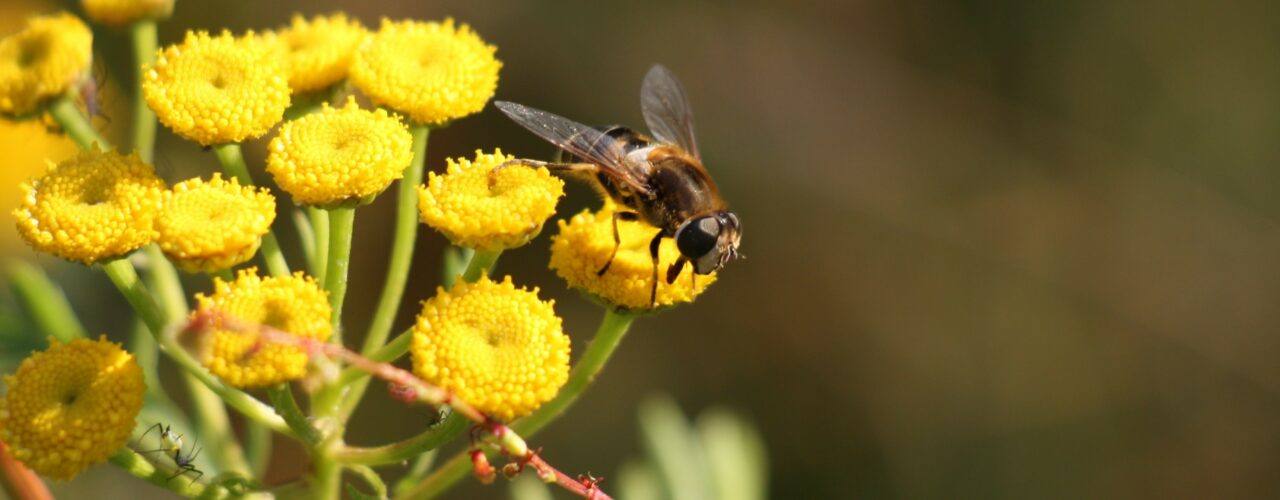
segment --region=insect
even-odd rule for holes
[[[196,476],[191,479],[194,484],[204,473],[194,466],[193,462],[202,450],[197,446],[198,438],[193,443],[193,452],[184,456],[181,452],[183,435],[171,430],[170,426],[158,423],[150,427],[139,439],[139,443],[152,429],[158,429],[160,434],[160,447],[142,452],[147,453],[160,452],[165,455],[173,454],[171,458],[177,468],[176,472],[166,480],[171,480],[188,472],[193,472]]]
[[[140,444],[145,436],[153,430],[159,430],[160,444],[158,448],[141,452],[145,453],[162,452],[166,454],[170,453],[174,453],[180,450],[182,446],[183,435],[179,433],[172,431],[170,426],[160,423],[156,423],[145,431],[143,435],[139,438],[138,443]]]
[[[610,258],[596,274],[603,275],[612,263],[620,243],[617,220],[641,220],[661,230],[650,240],[649,251],[653,265],[651,304],[655,306],[661,238],[673,238],[681,255],[666,271],[667,284],[673,283],[686,264],[691,264],[696,274],[708,274],[737,259],[742,230],[739,219],[728,207],[702,163],[694,136],[692,112],[683,88],[670,71],[661,65],[654,65],[648,72],[641,87],[641,108],[652,138],[622,126],[593,128],[545,111],[506,101],[495,101],[496,107],[514,121],[569,154],[568,161],[547,162],[527,159],[515,160],[507,164],[521,164],[584,177],[595,183],[603,193],[628,210],[615,212],[613,219],[614,248]]]

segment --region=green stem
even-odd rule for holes
[[[247,420],[245,432],[246,436],[245,453],[250,472],[250,477],[263,477],[269,467],[272,448],[272,434],[270,429],[255,421]]]
[[[117,259],[103,265],[104,271],[152,332],[163,351],[183,369],[227,403],[247,417],[257,420],[277,432],[292,436],[293,434],[284,422],[271,408],[245,393],[226,385],[212,375],[202,366],[171,336],[165,334],[163,316],[154,299],[139,280],[136,271],[126,259]]]
[[[412,341],[413,333],[412,328],[397,336],[376,352],[368,356],[370,360],[380,363],[391,363],[407,352]],[[364,377],[370,377],[369,372],[353,367],[348,367],[342,371],[334,385],[342,386]],[[344,400],[343,413],[349,415],[352,409],[345,406],[348,402],[358,403],[359,398]]]
[[[342,344],[342,313],[347,286],[351,247],[353,235],[355,212],[354,206],[328,209],[330,226],[329,257],[326,268],[324,286],[329,295],[330,303],[332,307],[333,343]]]
[[[325,279],[325,275],[329,252],[330,225],[327,213],[322,209],[314,207],[307,208],[309,218],[312,223],[314,236],[315,256],[312,272],[318,282],[323,283]]]
[[[394,228],[393,241],[386,279],[377,307],[361,352],[367,356],[382,346],[390,333],[401,301],[409,272],[418,225],[417,190],[423,175],[423,166],[429,132],[429,128],[424,125],[414,125],[410,128],[413,138],[413,160],[405,170],[399,185],[397,204],[396,224]],[[358,397],[363,390],[351,392]]]
[[[189,307],[176,270],[157,245],[149,245],[145,250],[147,262],[146,288],[156,294],[161,311],[166,319],[165,324],[182,320],[188,315]],[[194,408],[193,417],[200,435],[213,436],[234,436],[225,405],[217,396],[190,373],[182,372],[182,379]],[[221,469],[246,474],[251,472],[243,450],[236,440],[230,437],[222,441],[223,445],[209,448],[212,459]],[[158,344],[152,336],[137,336],[134,343],[134,348],[153,357]],[[157,382],[156,390],[162,390]]]
[[[381,465],[407,460],[437,448],[451,441],[466,430],[472,422],[457,412],[452,412],[438,424],[417,435],[396,443],[377,447],[364,448],[348,447],[338,450],[335,455],[335,459],[341,462],[350,464]]]
[[[374,490],[372,496],[376,498],[387,498],[387,487],[379,475],[371,467],[360,465],[347,465],[346,468],[359,476]]]
[[[323,448],[313,453],[313,467],[315,477],[311,491],[308,495],[308,498],[324,500],[338,500],[341,495],[339,487],[340,483],[342,467],[338,462],[334,461]]]
[[[231,496],[229,491],[219,486],[211,486],[199,481],[183,480],[171,480],[172,472],[158,469],[141,455],[129,448],[122,446],[110,459],[110,461],[132,475],[182,496],[190,498],[225,498]]]
[[[61,288],[49,279],[42,269],[20,260],[14,260],[7,263],[6,276],[15,294],[25,307],[41,332],[45,335],[52,336],[63,342],[69,342],[74,339],[87,337],[85,331],[76,316]]]
[[[147,104],[142,94],[142,76],[139,72],[137,82],[134,87],[135,93],[133,101],[134,107],[132,137],[133,149],[145,163],[152,164],[156,131],[156,118],[154,113]],[[153,64],[157,46],[157,28],[155,19],[143,19],[136,22],[130,27],[130,31],[134,60],[134,67],[141,71],[144,64]]]
[[[493,251],[479,250],[475,250],[469,261],[466,269],[463,273],[462,278],[465,282],[472,283],[478,280],[483,276],[487,276],[502,253],[502,250]]]
[[[103,138],[92,126],[76,105],[74,98],[71,94],[64,94],[53,100],[49,106],[48,111],[70,137],[83,149],[90,149],[95,142],[101,150],[111,149],[110,143]]]
[[[307,216],[308,212],[302,209],[292,209],[293,220],[299,240],[307,265],[308,272],[313,276],[317,276],[315,270],[317,265],[316,254],[316,239],[311,219]]]
[[[417,188],[422,182],[424,165],[430,129],[427,125],[413,124],[410,126],[413,156],[399,183],[393,239],[386,277],[361,353],[367,356],[382,347],[391,331],[402,300],[411,264],[419,222]],[[338,418],[347,420],[360,402],[370,382],[367,377],[355,381],[342,402]]]
[[[253,180],[243,157],[241,146],[237,142],[212,146],[215,153],[226,172],[237,179],[241,185],[250,186],[256,185]],[[273,230],[263,236],[260,252],[264,260],[269,273],[273,276],[280,277],[289,275],[290,271]]]
[[[394,489],[397,494],[408,491],[415,486],[430,469],[434,462],[439,451],[438,449],[424,453],[416,458],[404,476],[395,484]]]
[[[636,316],[608,309],[605,314],[594,338],[571,372],[568,381],[556,397],[529,416],[516,421],[510,426],[519,436],[528,439],[557,418],[578,399],[599,373],[615,351]],[[467,474],[471,467],[469,456],[465,451],[455,456],[412,489],[397,495],[396,499],[419,498],[431,498],[445,491]]]
[[[285,383],[268,388],[267,392],[276,412],[280,415],[301,441],[309,447],[319,444],[323,438],[319,431],[313,426],[298,405],[289,386]]]

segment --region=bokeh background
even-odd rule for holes
[[[173,19],[160,26],[161,44],[177,41],[186,29],[266,29],[286,23],[290,15],[344,10],[374,27],[379,17],[454,18],[472,24],[505,62],[496,98],[525,103],[589,123],[640,123],[638,84],[650,65],[661,61],[681,77],[691,96],[705,162],[745,224],[744,254],[697,303],[637,322],[615,360],[571,413],[536,438],[564,468],[608,476],[641,451],[634,413],[644,394],[669,393],[690,415],[712,406],[731,407],[758,425],[769,451],[769,491],[774,498],[1276,498],[1280,492],[1280,158],[1280,20],[1272,1],[1096,0],[1069,2],[894,0],[767,2],[606,2],[178,1]],[[123,338],[129,324],[125,306],[100,274],[25,251],[11,227],[1,233],[6,253],[39,262],[59,278],[90,328]],[[445,158],[496,146],[521,156],[546,156],[550,148],[490,108],[431,135],[428,168],[441,171]],[[358,216],[349,319],[363,325],[374,306],[391,230],[392,196],[386,196]],[[547,271],[547,236],[503,257],[498,269],[554,298],[580,353],[601,314]],[[425,417],[372,390],[350,441],[373,445],[417,432]],[[408,325],[418,301],[433,295],[445,239],[423,227],[400,325]],[[171,181],[213,171],[216,158],[162,129],[157,169]],[[0,128],[5,184],[43,166],[21,133]],[[109,85],[132,86],[123,35],[98,29],[96,42]],[[161,495],[102,468],[60,491]],[[99,124],[109,132],[126,127],[128,106],[119,92],[107,95]],[[11,31],[27,13],[58,8],[29,0],[4,0],[2,23]],[[306,467],[300,450],[285,448],[272,467],[273,478],[290,479]],[[594,203],[587,188],[574,185],[560,212],[565,216]],[[501,497],[506,490],[468,484],[452,498]],[[0,189],[6,207],[15,206],[16,187]],[[261,166],[262,143],[248,149],[250,163]]]

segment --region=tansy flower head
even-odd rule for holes
[[[402,177],[404,170],[412,160],[412,137],[401,120],[383,110],[367,111],[359,108],[352,97],[343,108],[331,108],[326,105],[323,110],[284,124],[270,144],[267,169],[282,189],[291,194],[298,204],[326,206],[362,200],[369,201],[388,187],[393,181]]]
[[[415,324],[411,350],[415,374],[424,380],[454,392],[459,398],[483,412],[506,422],[527,414],[554,397],[567,379],[571,340],[562,332],[560,319],[553,311],[554,301],[542,301],[537,298],[537,289],[531,291],[515,288],[509,277],[497,284],[483,276],[477,283],[467,283],[460,280],[449,292],[439,288],[435,297],[425,302]]]
[[[269,231],[275,216],[275,199],[265,188],[257,189],[251,186],[240,186],[235,177],[225,182],[218,173],[208,182],[198,178],[188,180],[175,185],[156,222],[157,242],[166,255],[180,267],[190,272],[214,272],[249,260],[258,249],[262,236]]]
[[[82,0],[81,4],[87,17],[95,22],[109,26],[122,27],[143,19],[167,18],[172,14],[174,0]]]
[[[197,294],[199,311],[221,314],[247,323],[264,325],[296,335],[323,341],[328,339],[332,331],[330,323],[331,308],[325,292],[321,290],[313,279],[299,272],[287,277],[259,277],[255,268],[239,271],[236,281],[215,280],[215,292],[211,295]],[[243,388],[261,388],[300,378],[305,375],[308,359],[307,354],[299,348],[277,344],[261,344],[255,332],[223,330],[208,332],[209,340],[201,360],[209,370],[233,386]]]
[[[14,210],[19,233],[35,248],[67,259],[88,264],[124,255],[152,241],[154,236],[153,223],[164,200],[165,184],[136,155],[124,156],[113,151],[101,152],[96,149],[82,153],[55,166],[45,175],[22,185],[25,195],[21,206]]]
[[[429,174],[428,185],[419,187],[419,210],[423,221],[442,232],[457,245],[489,251],[518,247],[525,244],[539,233],[545,220],[554,214],[556,205],[563,192],[563,181],[553,176],[544,168],[535,169],[525,166],[512,166],[493,172],[494,168],[514,158],[497,150],[492,155],[477,151],[475,160],[449,159],[446,175]]]
[[[24,30],[0,40],[0,113],[12,116],[28,115],[37,112],[44,102],[77,87],[88,75],[92,59],[92,33],[77,17],[65,13],[31,18]]]
[[[597,273],[607,263],[615,247],[613,236],[613,205],[609,204],[598,212],[584,211],[573,217],[567,224],[562,220],[558,221],[559,233],[552,238],[550,267],[572,287],[583,290],[609,304],[630,309],[649,309],[653,280],[653,265],[648,249],[649,243],[659,230],[640,221],[619,220],[617,224],[620,241],[616,255],[603,276]],[[714,273],[703,276],[691,277],[692,269],[686,266],[672,285],[665,282],[666,270],[681,255],[673,239],[663,238],[660,244],[656,301],[660,307],[691,301],[716,279]]]
[[[496,48],[485,43],[466,24],[456,25],[451,18],[443,22],[393,21],[384,19],[380,29],[358,53],[351,69],[351,81],[378,105],[385,106],[407,115],[417,123],[435,125],[479,112],[495,92],[501,63],[494,58]]]
[[[263,135],[282,119],[284,111],[290,103],[288,76],[268,41],[251,33],[238,39],[225,31],[215,38],[204,32],[188,32],[184,42],[158,51],[155,64],[145,68],[143,86],[146,101],[162,123],[181,136],[206,146],[241,141]]]
[[[368,35],[367,30],[356,20],[347,18],[345,14],[339,13],[329,16],[318,16],[310,20],[297,15],[292,18],[291,25],[276,34],[273,40],[284,59],[290,87],[295,94],[323,89],[337,83],[346,77],[356,51]]]
[[[97,341],[77,339],[67,343],[53,342],[46,351],[36,353],[23,361],[15,374],[4,376],[8,391],[0,403],[0,440],[7,444],[13,456],[41,474],[59,480],[70,479],[88,467],[106,460],[127,441],[141,407],[145,388],[142,373],[133,356],[101,336]]]

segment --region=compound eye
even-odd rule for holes
[[[676,239],[677,245],[682,254],[688,257],[697,258],[709,253],[716,245],[721,228],[720,223],[713,217],[704,217],[688,223],[677,232]]]

